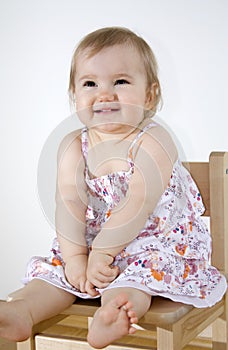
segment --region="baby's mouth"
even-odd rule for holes
[[[106,114],[110,113],[117,112],[120,110],[120,106],[116,104],[111,104],[113,105],[107,104],[101,104],[94,106],[94,108],[93,109],[94,113],[98,114],[102,113]]]
[[[120,109],[103,109],[99,110],[95,110],[94,113],[99,113],[97,114],[102,113],[106,113],[115,112],[119,110]]]

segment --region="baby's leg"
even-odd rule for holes
[[[105,291],[102,297],[102,306],[97,311],[94,316],[93,321],[89,329],[87,340],[91,346],[100,349],[110,344],[114,341],[121,338],[123,335],[132,334],[137,330],[130,325],[133,323],[137,323],[139,318],[141,318],[146,312],[150,306],[151,301],[151,297],[142,291],[132,288],[116,288]]]
[[[0,336],[9,340],[16,341],[22,341],[28,338],[31,333],[33,325],[58,314],[73,303],[75,299],[75,296],[46,282],[38,279],[34,279],[23,288],[11,294],[11,301],[7,302],[0,302]]]

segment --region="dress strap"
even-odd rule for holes
[[[81,130],[81,142],[82,146],[81,147],[83,156],[85,159],[87,164],[88,152],[88,142],[87,129],[86,127]]]
[[[85,163],[85,176],[86,180],[89,180],[90,176],[89,178],[88,160],[88,140],[87,129],[85,126],[81,131],[81,147],[82,153]]]
[[[130,172],[133,173],[134,171],[134,155],[133,153],[134,147],[137,143],[140,138],[144,135],[146,131],[157,125],[155,122],[151,122],[140,130],[132,142],[128,150],[128,154],[127,159],[130,169]]]

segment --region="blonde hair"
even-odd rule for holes
[[[152,84],[154,86],[153,101],[151,109],[145,112],[146,115],[152,117],[156,112],[161,101],[161,89],[158,77],[158,65],[154,54],[152,50],[145,40],[127,28],[121,27],[105,27],[92,32],[85,36],[75,49],[72,59],[70,73],[69,88],[68,90],[71,101],[74,102],[75,88],[75,77],[77,66],[77,58],[83,51],[88,50],[88,57],[92,57],[103,49],[112,46],[125,44],[133,46],[139,53],[144,64],[147,80],[147,92],[151,91]]]

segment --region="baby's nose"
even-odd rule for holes
[[[104,87],[99,90],[98,97],[99,102],[114,101],[116,99],[116,95],[113,88],[111,87]]]

